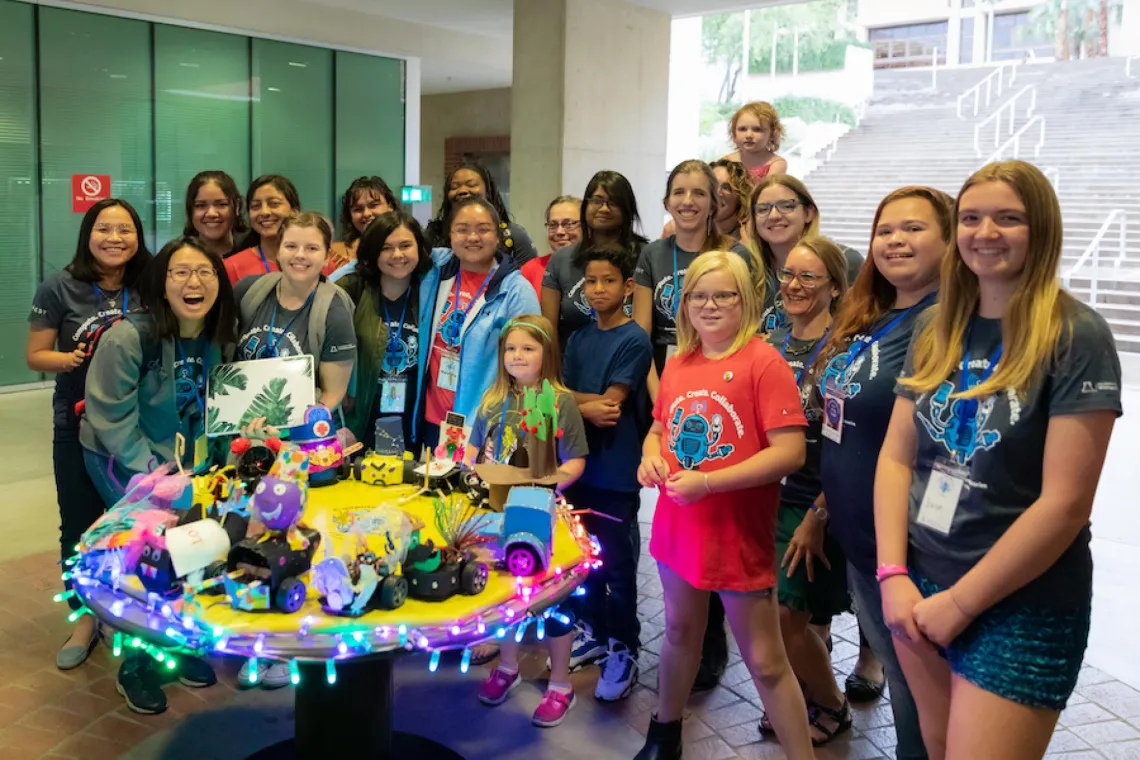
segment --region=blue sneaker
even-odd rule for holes
[[[600,660],[601,674],[596,686],[595,695],[596,699],[606,702],[613,702],[629,697],[639,672],[639,665],[635,656],[625,644],[610,638],[608,653]]]
[[[592,629],[589,624],[579,621],[574,628],[574,635],[569,666],[570,672],[574,672],[597,661],[607,653],[606,647],[594,637]],[[550,669],[550,660],[548,656],[546,668]]]

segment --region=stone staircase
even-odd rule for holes
[[[1061,273],[1073,293],[1094,305],[1111,324],[1120,351],[1140,353],[1140,79],[1127,79],[1123,58],[1018,66],[1015,82],[972,117],[972,98],[964,104],[965,120],[956,116],[957,97],[992,72],[987,68],[940,71],[937,89],[930,88],[930,72],[877,71],[876,92],[859,127],[841,138],[832,157],[806,179],[821,209],[823,233],[865,252],[868,246],[871,220],[879,200],[889,191],[906,184],[926,184],[956,195],[965,179],[988,159],[994,147],[994,124],[980,130],[981,158],[974,153],[974,126],[1028,84],[1036,86],[1036,108],[1027,115],[1028,93],[1018,102],[1013,129],[1018,130],[1036,116],[1045,120],[1045,142],[1035,156],[1040,127],[1035,122],[1022,136],[1019,152],[1007,149],[1002,157],[1030,160],[1048,172],[1058,189],[1066,232]],[[1119,226],[1107,230],[1100,245],[1098,267],[1089,256],[1073,271],[1113,209],[1123,209],[1127,219],[1123,256],[1120,261]],[[1000,142],[1009,137],[1008,127],[1003,127]]]

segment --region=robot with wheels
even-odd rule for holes
[[[531,576],[544,572],[550,565],[553,547],[553,538],[557,516],[556,498],[552,489],[535,486],[514,486],[509,491],[502,513],[490,513],[480,528],[480,533],[489,538],[487,545],[496,559],[515,577]]]

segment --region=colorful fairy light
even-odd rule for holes
[[[326,677],[328,684],[333,685],[337,682],[337,677],[335,661],[330,659],[326,661]]]
[[[247,677],[250,684],[256,684],[259,676],[258,657],[251,657],[248,661],[248,673]]]
[[[296,660],[290,660],[289,664],[290,678],[291,684],[295,686],[299,685],[301,679],[300,674],[299,667]]]
[[[121,656],[122,652],[123,636],[121,632],[116,631],[113,638],[113,656],[117,657]]]
[[[441,656],[441,650],[432,650],[429,666],[429,672],[435,673],[438,669]]]
[[[466,674],[470,667],[472,653],[470,648],[464,648],[460,665],[460,669],[461,673]]]

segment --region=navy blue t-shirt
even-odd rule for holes
[[[197,431],[205,426],[199,399],[204,404],[206,389],[206,369],[204,364],[207,342],[203,335],[191,340],[176,339],[175,353],[173,367],[176,407],[182,421],[190,423],[190,430]]]
[[[564,358],[564,382],[572,391],[602,395],[610,385],[621,384],[629,386],[629,395],[622,405],[620,418],[614,427],[600,428],[585,422],[589,453],[581,482],[597,488],[623,492],[637,492],[640,488],[636,476],[641,457],[641,443],[649,427],[647,377],[652,358],[652,347],[649,337],[637,323],[631,321],[610,330],[601,330],[596,323],[591,323],[577,330],[569,339]]]
[[[790,325],[768,335],[767,341],[778,350],[792,369],[798,380],[801,401],[808,425],[805,429],[806,449],[805,463],[801,468],[787,477],[781,490],[780,506],[807,510],[821,493],[820,477],[821,436],[823,414],[822,400],[816,391],[816,380],[809,370],[816,348],[823,339],[803,340],[790,337]]]
[[[932,295],[915,306],[887,333],[859,353],[852,366],[850,357],[858,345],[876,334],[907,310],[897,309],[888,311],[864,332],[855,336],[849,348],[831,359],[821,381],[821,391],[824,384],[844,399],[844,418],[840,444],[824,437],[820,472],[822,485],[830,516],[829,529],[843,550],[849,562],[862,574],[873,576],[877,565],[877,548],[875,536],[873,492],[878,456],[886,434],[895,399],[895,381],[902,371],[916,320],[922,310],[934,301]]]

